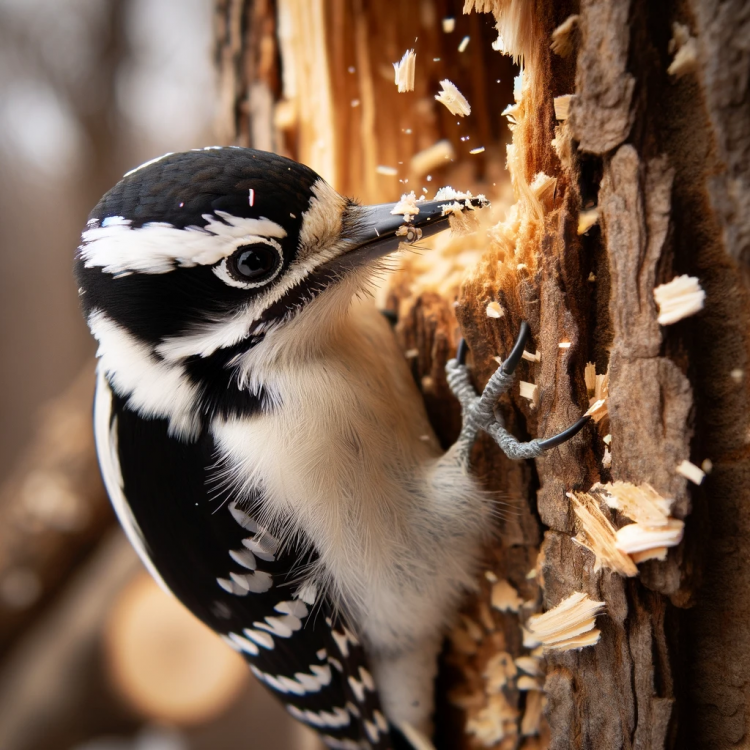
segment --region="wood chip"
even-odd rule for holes
[[[501,651],[492,656],[486,665],[483,674],[486,680],[485,691],[490,694],[499,692],[504,687],[508,684],[508,681],[516,676],[517,670],[512,655],[509,653]]]
[[[511,612],[518,612],[522,603],[522,600],[515,588],[506,580],[500,580],[492,585],[491,600],[492,607],[500,611]]]
[[[637,485],[626,482],[620,481],[606,484],[597,483],[592,488],[592,492],[600,494],[608,507],[618,511],[624,516],[644,525],[653,527],[665,525],[668,519],[673,500],[663,497],[648,484]]]
[[[574,51],[576,34],[579,20],[579,15],[571,15],[559,26],[552,32],[552,39],[551,48],[554,53],[564,58],[569,56]]]
[[[669,518],[664,526],[652,527],[647,527],[637,523],[630,524],[619,529],[616,534],[616,541],[617,549],[628,554],[636,553],[663,547],[673,547],[680,543],[683,537],[684,527],[684,522],[678,519]]]
[[[582,235],[584,234],[599,221],[599,212],[598,208],[593,208],[579,212],[577,234]]]
[[[538,403],[538,385],[524,381],[519,381],[520,397],[528,399],[535,407]]]
[[[414,91],[415,75],[415,66],[416,54],[414,49],[406,51],[400,61],[393,64],[395,75],[395,84],[397,85],[399,93]]]
[[[677,472],[684,477],[695,484],[700,485],[705,477],[705,472],[700,468],[687,460],[683,460],[676,468]]]
[[[485,151],[485,147],[483,145],[482,147],[478,147],[470,150],[469,153],[472,155],[477,155],[482,153]]]
[[[488,304],[486,308],[486,313],[487,317],[498,319],[504,316],[505,312],[501,306],[498,302],[493,301]]]
[[[559,349],[569,349],[572,345],[572,343],[567,341],[563,341],[558,344]]]
[[[668,74],[678,78],[689,73],[695,72],[698,68],[699,58],[697,40],[691,36],[688,27],[676,22],[672,25],[673,35],[668,46],[669,53],[675,55],[667,70]]]
[[[564,95],[554,98],[553,103],[554,104],[555,116],[557,120],[566,120],[569,115],[570,105],[573,95]]]
[[[665,284],[658,286],[654,289],[654,297],[659,309],[658,324],[663,325],[670,325],[703,309],[705,300],[705,292],[700,286],[698,278],[682,275]]]
[[[584,375],[588,396],[590,397],[594,396],[596,385],[596,370],[594,362],[588,362],[585,367]]]
[[[605,604],[591,599],[584,592],[577,592],[572,594],[546,613],[530,617],[526,625],[529,631],[545,649],[564,650],[586,646],[598,642],[599,632],[595,627],[595,618],[603,612]]]
[[[397,169],[389,166],[382,165],[378,165],[375,170],[377,174],[389,176],[395,176],[399,173]]]
[[[442,26],[444,33],[451,33],[455,30],[455,26],[456,22],[454,17],[447,17],[442,20]]]
[[[419,206],[418,208],[415,192],[412,191],[408,194],[402,194],[400,200],[390,212],[393,215],[402,215],[406,221],[411,221],[411,218],[419,214]]]
[[[471,108],[467,100],[455,85],[450,80],[446,79],[439,82],[443,90],[436,95],[435,99],[445,105],[448,110],[454,115],[463,117],[470,114]]]
[[[538,350],[533,354],[525,350],[522,354],[522,359],[533,362],[541,362],[541,355]]]
[[[520,656],[515,659],[516,667],[529,675],[534,676],[542,676],[544,673],[540,659],[532,656]]]
[[[467,48],[470,41],[470,37],[467,35],[468,36],[464,36],[458,47],[458,51],[459,53],[463,53],[466,49]]]

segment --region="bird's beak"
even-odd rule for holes
[[[356,228],[353,234],[355,243],[353,247],[334,260],[338,270],[352,269],[370,261],[396,251],[402,243],[410,244],[418,239],[428,237],[449,228],[450,212],[446,213],[446,207],[456,208],[456,201],[452,199],[442,200],[422,201],[415,204],[419,211],[408,223],[402,213],[394,214],[394,209],[400,204],[392,203],[361,207],[357,207]],[[475,197],[458,200],[464,211],[470,211],[490,205],[483,197]]]

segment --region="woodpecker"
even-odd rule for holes
[[[430,747],[434,681],[441,641],[466,591],[472,590],[490,510],[486,495],[468,470],[470,449],[479,430],[489,432],[511,459],[531,458],[576,434],[586,420],[549,439],[521,443],[506,431],[495,403],[510,385],[529,330],[524,322],[516,346],[478,396],[465,363],[465,344],[447,367],[449,385],[461,403],[464,425],[457,443],[443,454],[428,421],[421,397],[387,321],[366,298],[370,281],[403,239],[428,236],[447,228],[446,201],[422,201],[404,232],[404,216],[393,213],[395,204],[364,206],[341,196],[312,170],[279,155],[228,146],[165,155],[130,172],[100,200],[91,213],[76,254],[75,269],[83,311],[99,350],[94,416],[97,453],[106,489],[125,533],[155,580],[246,658],[257,678],[283,701],[292,716],[316,730],[331,749]],[[465,202],[468,211],[483,204],[477,199]]]

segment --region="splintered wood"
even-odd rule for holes
[[[597,500],[588,493],[566,493],[572,501],[575,514],[579,520],[580,529],[573,541],[593,553],[595,557],[594,572],[604,567],[615,571],[622,576],[631,577],[639,573],[636,565],[629,556],[617,547],[616,530],[600,509]]]
[[[599,641],[600,631],[595,627],[596,617],[604,612],[605,603],[592,600],[584,592],[577,592],[572,594],[546,613],[530,617],[526,624],[529,638],[542,645],[545,650],[567,651],[593,645]]]
[[[471,108],[468,101],[455,85],[449,80],[446,79],[439,82],[443,90],[435,96],[435,99],[440,102],[454,115],[462,117],[467,116],[471,113]]]
[[[628,555],[633,563],[641,563],[649,559],[665,559],[668,548],[679,544],[683,536],[684,522],[669,516],[673,500],[661,496],[649,484],[635,485],[625,482],[616,482],[609,484],[595,484],[591,491],[600,495],[608,507],[635,521],[616,530],[600,510],[596,498],[587,493],[572,493],[568,495],[574,500],[574,509],[583,525],[581,533],[574,540],[591,550],[597,557],[597,564],[612,568],[622,575],[634,576],[633,566],[623,561]]]

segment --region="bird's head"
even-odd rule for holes
[[[280,156],[251,149],[228,147],[169,154],[131,171],[103,197],[91,213],[76,256],[75,268],[84,314],[99,344],[103,367],[113,382],[135,380],[139,368],[180,370],[199,382],[231,368],[236,359],[294,321],[300,327],[293,339],[307,346],[317,330],[345,313],[352,296],[365,286],[381,258],[396,249],[403,237],[404,216],[391,214],[395,204],[365,207],[340,195],[311,169]],[[449,226],[439,201],[422,202],[410,226],[428,236]]]

